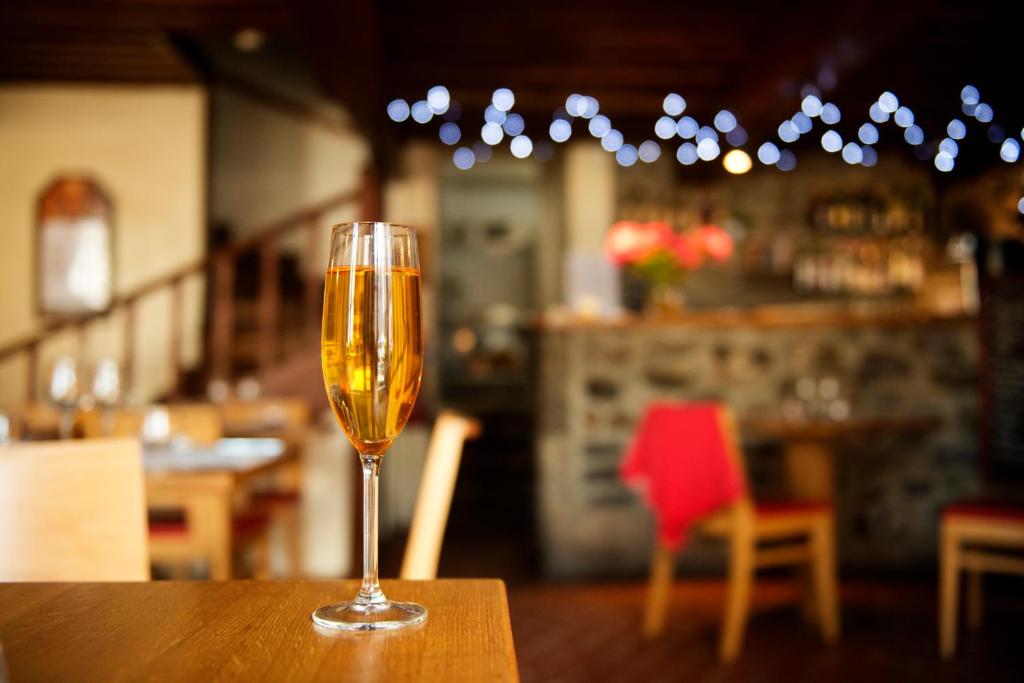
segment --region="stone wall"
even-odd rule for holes
[[[937,323],[806,327],[712,326],[677,324],[546,329],[541,339],[537,449],[540,526],[545,570],[550,577],[634,576],[647,571],[653,526],[649,512],[618,479],[617,466],[644,406],[652,400],[722,400],[739,415],[777,415],[800,378],[830,376],[839,379],[855,416],[938,415],[943,421],[937,430],[925,435],[848,440],[837,452],[837,499],[840,559],[845,568],[917,568],[935,562],[937,510],[948,500],[977,491],[978,347],[974,322],[962,320]],[[783,492],[782,465],[778,446],[744,440],[748,471],[755,495],[769,497]],[[697,570],[710,568],[721,562],[722,550],[709,542],[694,541],[680,561]]]

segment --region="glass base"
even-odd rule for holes
[[[353,601],[320,607],[312,613],[312,619],[317,625],[327,628],[339,630],[356,631],[392,630],[423,623],[427,617],[427,610],[422,606],[415,603],[387,601],[367,604]]]

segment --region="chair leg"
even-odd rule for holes
[[[643,625],[643,635],[648,638],[652,638],[660,634],[663,630],[669,590],[671,586],[674,563],[674,554],[673,550],[656,541],[655,547],[652,558]]]
[[[939,627],[939,643],[940,655],[948,660],[955,653],[956,639],[958,598],[959,556],[959,544],[957,536],[944,521],[941,529],[940,584],[939,607],[940,620]]]
[[[980,628],[982,622],[983,600],[983,577],[982,572],[975,570],[970,570],[967,575],[967,593],[966,616],[968,628],[973,632]]]
[[[816,599],[814,583],[812,573],[807,566],[797,566],[795,569],[795,579],[799,596],[801,617],[804,623],[808,625],[814,625],[818,622],[817,613],[818,607]]]
[[[810,539],[812,554],[812,572],[818,610],[818,620],[823,640],[828,643],[832,643],[838,638],[840,629],[833,520],[829,516],[817,523]]]
[[[726,606],[719,646],[719,657],[724,662],[733,661],[739,654],[749,613],[754,566],[755,541],[752,528],[741,523],[735,525],[730,537],[729,571]]]

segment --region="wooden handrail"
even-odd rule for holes
[[[137,302],[150,294],[172,286],[174,290],[172,317],[174,323],[181,324],[182,289],[185,278],[212,270],[214,274],[214,288],[219,282],[233,288],[235,260],[241,253],[263,248],[263,264],[274,252],[272,242],[288,233],[303,228],[312,230],[309,225],[332,210],[347,204],[364,204],[366,189],[360,188],[336,194],[321,202],[262,227],[251,236],[217,249],[200,258],[140,285],[126,293],[113,298],[105,310],[78,316],[64,317],[48,321],[33,333],[21,337],[0,347],[0,363],[21,353],[28,353],[29,362],[28,399],[34,399],[40,346],[52,336],[72,328],[80,330],[82,334],[90,323],[106,318],[121,309],[125,310],[125,354],[130,354],[134,348],[134,315]],[[264,329],[268,329],[276,316],[276,308],[271,298],[276,296],[276,287],[264,286],[261,291],[265,309]],[[133,358],[124,357],[126,384],[131,380]],[[171,363],[178,366],[176,372],[181,369],[179,350],[171,348]],[[230,351],[230,340],[221,344],[213,355],[224,354]],[[180,330],[172,330],[172,344],[180,339]],[[219,268],[222,272],[227,267],[227,280],[217,277]],[[218,371],[227,372],[221,359]],[[174,390],[178,388],[177,374],[174,379]],[[230,338],[231,329],[229,325],[225,331]],[[232,319],[228,311],[228,323]]]

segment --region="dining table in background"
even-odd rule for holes
[[[288,472],[298,458],[297,450],[280,439],[223,439],[208,445],[181,443],[157,447],[145,446],[143,452],[143,463],[145,468],[147,505],[150,509],[183,510],[190,542],[185,551],[199,550],[210,562],[210,579],[230,579],[232,564],[232,534],[234,510],[244,507],[252,482],[265,479],[272,480],[279,474]],[[175,541],[168,542],[158,534],[151,533],[150,544],[154,558],[172,556],[181,545]]]
[[[811,419],[787,419],[779,417],[748,417],[740,420],[740,428],[745,437],[766,441],[781,442],[783,446],[785,474],[789,496],[805,500],[834,500],[836,487],[836,450],[842,442],[858,438],[892,435],[905,435],[920,434],[934,430],[942,423],[938,416],[922,415],[921,416],[875,417],[855,417],[839,420]]]
[[[214,581],[60,584],[26,583],[0,584],[0,646],[7,669],[0,672],[0,680],[23,681],[110,681],[117,680],[210,681],[214,680],[265,681],[519,681],[505,586],[499,579],[480,580],[382,581],[383,589],[394,599],[415,601],[428,607],[428,620],[422,625],[392,632],[346,632],[325,630],[311,622],[310,613],[318,606],[349,597],[359,588],[359,581]]]

